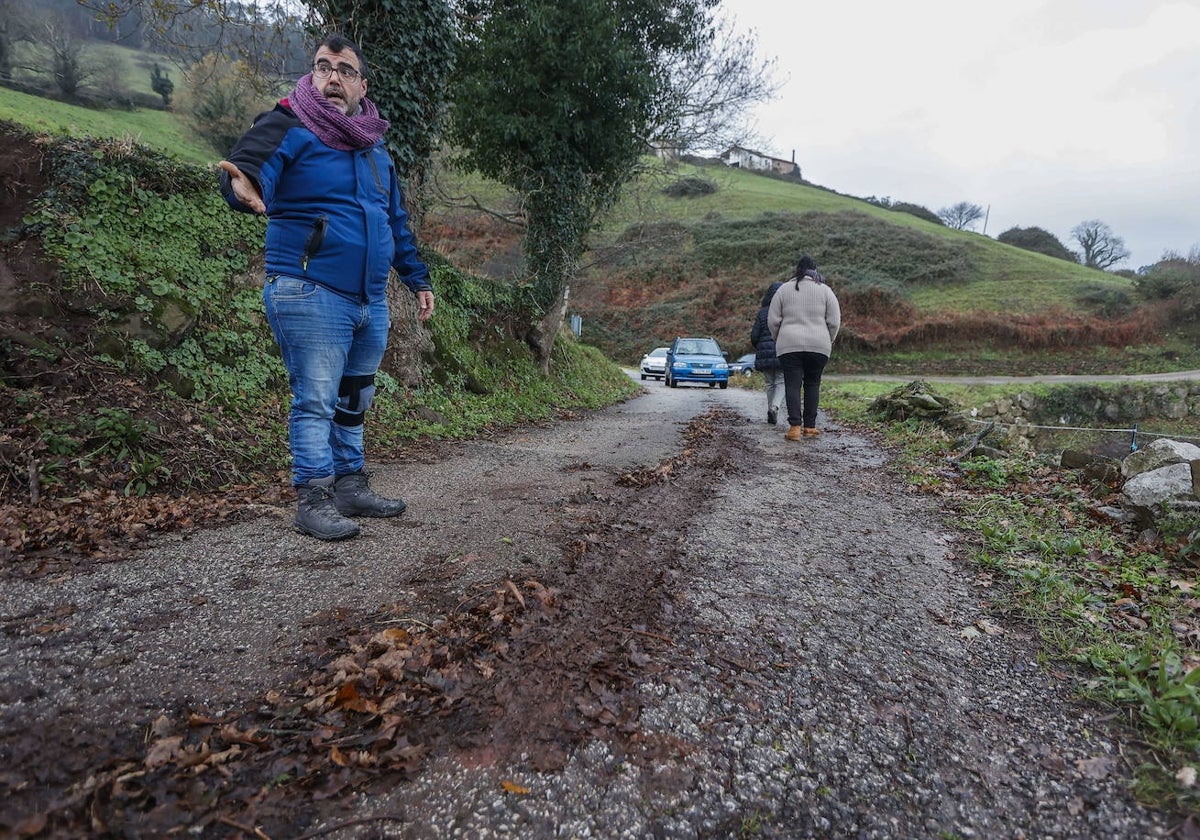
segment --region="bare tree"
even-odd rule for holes
[[[291,81],[306,69],[308,46],[305,25],[318,26],[321,22],[313,0],[259,0],[253,3],[246,0],[76,0],[80,6],[93,12],[100,21],[113,28],[126,19],[137,18],[149,38],[161,49],[170,52],[181,66],[203,66],[205,57],[217,53],[239,62],[250,69],[244,81],[259,93],[273,90],[281,83]],[[192,84],[203,84],[207,79],[188,79]]]
[[[19,25],[15,12],[19,5],[13,0],[0,0],[0,81],[8,82],[12,80],[13,44],[18,31]]]
[[[39,16],[27,0],[0,0],[0,81],[12,82],[14,69],[32,70],[36,68],[16,64],[15,45],[22,42],[35,43],[34,33],[39,23]]]
[[[974,223],[984,216],[984,209],[978,205],[963,200],[951,206],[940,209],[937,213],[938,217],[949,227],[956,230],[966,230],[973,227]]]
[[[84,83],[95,74],[96,69],[90,62],[86,61],[84,43],[74,35],[66,20],[59,18],[51,18],[44,21],[40,47],[48,52],[50,67],[54,82],[62,96],[68,100],[76,99]]]
[[[664,121],[653,127],[653,142],[675,146],[675,150],[722,149],[734,144],[745,143],[750,130],[745,120],[751,105],[772,99],[781,85],[774,79],[775,59],[760,59],[757,55],[757,40],[754,34],[737,35],[728,20],[716,24],[708,38],[696,49],[680,56],[670,68],[670,94],[663,104]]]
[[[1099,220],[1089,220],[1079,223],[1072,231],[1072,236],[1081,247],[1081,261],[1085,266],[1103,270],[1122,262],[1131,256],[1122,238],[1116,235],[1108,225]]]

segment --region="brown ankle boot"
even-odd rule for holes
[[[785,434],[785,438],[790,441],[798,441],[802,439],[803,430],[801,426],[795,425],[791,425]]]
[[[803,435],[807,437],[816,437],[821,434],[820,430],[814,427],[805,427],[803,430]]]

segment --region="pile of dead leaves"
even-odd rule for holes
[[[16,828],[17,836],[32,836],[44,831],[122,836],[165,836],[185,829],[198,836],[225,826],[243,830],[249,836],[284,836],[316,818],[320,802],[412,774],[445,728],[444,720],[459,706],[471,686],[488,680],[506,657],[513,637],[532,625],[552,621],[558,612],[557,593],[531,579],[519,584],[508,580],[431,626],[396,614],[395,609],[375,614],[362,631],[328,640],[313,674],[285,690],[269,692],[257,708],[231,718],[216,718],[194,712],[183,721],[161,717],[149,728],[144,754],[113,760],[70,790],[57,808],[30,818]],[[313,812],[297,814],[297,803],[314,803]]]
[[[85,489],[71,498],[49,500],[37,506],[9,503],[0,505],[0,568],[15,576],[33,578],[95,563],[125,559],[130,551],[151,534],[218,523],[236,518],[251,505],[285,505],[287,492],[277,483],[273,485],[245,485],[228,488],[219,494],[194,492],[180,495],[127,496],[118,491],[104,488]]]
[[[277,417],[280,430],[287,410],[275,403],[254,412],[255,424],[215,405],[202,409],[152,385],[123,375],[117,368],[82,353],[65,351],[55,356],[26,355],[0,365],[0,573],[31,577],[120,558],[150,534],[229,520],[248,505],[285,505],[291,492],[280,465],[287,453],[282,433],[263,424],[261,417]],[[278,453],[275,463],[266,463],[263,451]]]

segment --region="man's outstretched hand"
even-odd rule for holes
[[[259,214],[264,214],[266,209],[256,185],[233,164],[225,159],[218,163],[220,169],[229,174],[232,188],[235,196],[242,204]]]

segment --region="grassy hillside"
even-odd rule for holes
[[[799,184],[721,165],[699,166],[684,164],[669,170],[658,164],[649,166],[640,184],[635,184],[598,239],[599,244],[609,243],[632,225],[670,220],[691,225],[715,214],[733,220],[744,220],[775,212],[803,214],[854,212],[946,242],[970,248],[973,271],[961,288],[919,289],[912,296],[917,307],[932,311],[1016,306],[1019,311],[1035,311],[1047,305],[1070,304],[1077,290],[1093,288],[1128,291],[1131,283],[1125,278],[1008,246],[975,232],[952,230],[903,212],[896,212],[816,186]],[[710,181],[717,189],[713,193],[673,199],[662,192],[665,187],[690,177]],[[778,271],[787,272],[794,264],[796,255],[780,253]],[[797,243],[812,251],[819,250],[819,242]],[[1018,284],[1029,291],[1013,296],[1012,287]]]
[[[649,348],[686,333],[715,335],[733,356],[748,351],[749,322],[770,280],[786,278],[801,251],[813,254],[843,302],[845,330],[835,355],[843,371],[932,372],[1100,372],[1200,367],[1196,341],[1164,332],[1155,313],[1139,307],[1129,279],[999,243],[981,234],[959,231],[815,186],[777,179],[716,164],[666,166],[650,159],[595,237],[573,289],[572,307],[584,319],[584,339],[614,358],[632,364]],[[420,237],[424,245],[447,255],[454,266],[505,280],[520,274],[520,228],[498,221],[471,204],[511,211],[514,201],[501,186],[473,177],[443,172]],[[42,132],[77,136],[129,138],[187,161],[211,163],[220,158],[174,114],[157,110],[93,111],[0,88],[0,116]],[[149,82],[146,56],[111,48],[128,66],[129,83]],[[681,190],[673,189],[698,182],[709,191]]]
[[[125,110],[93,110],[0,87],[0,120],[26,126],[31,132],[78,137],[131,139],[143,145],[186,161],[197,163],[215,163],[221,156],[192,132],[178,115],[171,112],[147,109]]]
[[[1165,369],[1200,366],[1193,340],[1165,334],[1155,313],[1139,306],[1130,279],[1002,244],[978,233],[959,231],[825,189],[713,164],[668,166],[650,160],[596,236],[572,295],[572,308],[583,317],[585,339],[627,364],[679,334],[714,334],[733,357],[749,350],[749,324],[769,282],[787,277],[800,252],[811,252],[843,302],[845,328],[836,353],[841,369],[899,372],[1069,372]],[[444,206],[432,208],[424,234],[458,264],[486,272],[509,271],[519,258],[519,230],[479,214]],[[444,194],[475,197],[492,207],[504,199],[503,190],[474,177],[443,173]]]
[[[115,93],[122,92],[143,94],[157,98],[151,84],[152,67],[156,64],[169,75],[174,84],[176,93],[180,93],[186,84],[171,58],[145,50],[132,48],[111,42],[86,39],[76,44],[80,47],[80,63],[87,71],[80,89],[85,93]],[[43,45],[35,45],[25,41],[17,41],[11,45],[13,62],[12,77],[15,83],[26,85],[50,84],[50,59]]]
[[[785,181],[718,165],[665,167],[655,164],[634,184],[608,224],[598,234],[592,259],[576,286],[573,304],[584,318],[585,335],[608,353],[629,362],[680,333],[714,334],[733,356],[748,351],[749,324],[770,281],[788,277],[800,252],[812,253],[843,302],[845,332],[836,352],[844,369],[885,369],[1018,372],[1122,369],[1132,357],[1145,369],[1198,366],[1194,343],[1164,334],[1155,313],[1138,306],[1130,279],[1001,244],[981,234],[959,231],[817,187]],[[671,198],[672,185],[707,182],[712,192]]]

